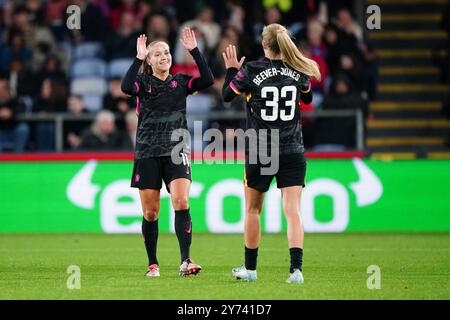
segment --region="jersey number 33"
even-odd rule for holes
[[[261,98],[266,99],[265,105],[266,109],[261,109],[261,119],[265,121],[275,121],[279,119],[283,121],[289,121],[294,118],[297,98],[297,87],[292,85],[288,86],[284,86],[280,88],[273,86],[266,86],[261,89]],[[280,106],[280,98],[282,98],[283,105]]]

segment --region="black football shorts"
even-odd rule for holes
[[[259,163],[255,164],[249,164],[247,157],[246,159],[244,177],[244,185],[261,192],[267,192],[274,177],[276,178],[277,184],[277,188],[283,188],[293,186],[300,186],[305,187],[306,164],[306,160],[303,153],[292,153],[294,154],[280,155],[279,158],[279,167],[277,173],[270,175],[265,175],[261,173],[261,168],[266,167],[270,167],[270,164],[266,165],[263,165]]]
[[[191,172],[191,168],[188,155],[184,154],[182,157],[182,164],[174,164],[170,156],[157,157],[153,157],[141,159],[135,159],[131,181],[131,187],[142,189],[153,189],[160,190],[162,186],[162,182],[163,180],[169,193],[170,191],[168,185],[173,180],[180,178],[185,178],[192,181]]]

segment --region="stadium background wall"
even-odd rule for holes
[[[302,213],[306,232],[333,232],[450,231],[450,203],[447,198],[450,193],[450,161],[442,160],[374,161],[350,158],[326,160],[314,159],[308,160],[307,183],[302,199]],[[44,232],[140,233],[141,225],[141,209],[137,190],[129,187],[132,163],[129,155],[103,156],[92,157],[74,155],[65,160],[49,157],[4,158],[0,160],[0,233]],[[199,232],[228,233],[239,233],[243,231],[244,206],[243,195],[243,164],[220,164],[192,163],[193,181],[190,203],[194,231]],[[266,196],[262,217],[262,230],[266,232],[280,232],[286,230],[286,223],[282,214],[279,190],[273,185]],[[159,225],[161,232],[173,232],[173,215],[168,194],[162,187]]]

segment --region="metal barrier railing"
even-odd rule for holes
[[[64,152],[64,140],[63,131],[65,122],[78,121],[83,121],[90,122],[95,121],[96,113],[75,115],[67,113],[36,113],[34,114],[22,114],[18,116],[18,120],[28,122],[54,121],[55,125],[55,152]],[[356,122],[355,138],[356,148],[359,152],[364,150],[364,119],[362,111],[358,109],[346,109],[344,110],[334,110],[306,111],[302,112],[302,117],[315,118],[322,118],[326,117],[330,118],[341,117],[354,117]],[[224,111],[215,111],[204,114],[188,113],[187,117],[191,120],[241,120],[246,118],[246,111],[241,111],[226,110]]]

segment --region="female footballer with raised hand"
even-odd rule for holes
[[[264,60],[246,63],[242,68],[244,57],[238,61],[235,46],[229,46],[223,56],[227,70],[226,78],[223,88],[223,97],[226,102],[243,93],[247,99],[247,129],[255,129],[257,133],[265,129],[269,132],[279,130],[279,166],[276,174],[263,175],[260,170],[265,166],[260,162],[250,163],[248,154],[261,151],[257,148],[247,145],[244,177],[246,210],[245,223],[245,265],[232,270],[234,277],[248,281],[257,280],[256,268],[258,251],[261,236],[260,223],[260,214],[262,209],[264,194],[268,191],[271,181],[276,177],[277,187],[281,189],[283,209],[287,222],[287,233],[290,255],[290,273],[287,283],[304,283],[302,271],[304,231],[300,215],[300,196],[305,183],[306,164],[300,119],[299,100],[309,104],[312,100],[310,77],[320,78],[320,72],[315,62],[303,56],[291,39],[285,27],[278,24],[272,24],[264,27],[262,44],[265,55]]]
[[[190,249],[192,238],[192,226],[188,200],[191,181],[191,170],[188,158],[189,146],[184,146],[184,152],[180,153],[181,164],[173,163],[171,155],[178,142],[171,139],[172,134],[175,130],[182,129],[187,130],[186,113],[186,96],[213,85],[213,76],[198,48],[194,32],[188,28],[182,30],[181,43],[192,55],[199,69],[200,77],[196,78],[181,74],[170,75],[169,71],[172,61],[169,45],[162,41],[155,41],[146,46],[147,37],[141,34],[137,40],[137,56],[122,81],[122,91],[127,94],[136,97],[137,104],[136,111],[138,115],[138,125],[131,187],[138,188],[143,212],[142,232],[148,257],[148,269],[145,276],[160,276],[159,264],[156,256],[158,235],[158,219],[160,204],[160,191],[163,180],[170,194],[172,205],[175,211],[175,230],[179,243],[181,258],[180,275],[185,276],[197,274],[202,268],[190,259]],[[142,65],[143,72],[139,73]]]

